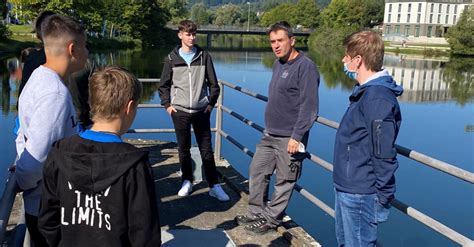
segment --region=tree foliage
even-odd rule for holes
[[[384,5],[384,1],[378,0],[333,0],[321,14],[321,24],[326,27],[337,28],[352,26],[360,29],[366,27],[371,27],[380,23],[383,21]]]
[[[210,23],[210,15],[211,15],[208,11],[207,7],[202,3],[198,3],[193,5],[190,11],[190,19],[200,25],[205,25]]]
[[[450,45],[452,53],[456,55],[467,55],[474,56],[474,6],[464,10],[456,25],[452,26],[448,31],[446,36]]]
[[[219,25],[232,25],[241,24],[242,10],[239,6],[233,4],[227,4],[218,8],[215,13],[215,17],[214,24]]]
[[[45,10],[51,10],[57,13],[70,16],[82,23],[90,34],[97,37],[112,37],[119,36],[142,40],[143,46],[154,46],[167,41],[165,25],[172,18],[180,18],[187,13],[182,11],[187,5],[186,0],[104,0],[100,1],[82,0],[9,0],[14,4],[16,13],[21,13],[20,17],[24,22],[34,20],[38,14]]]
[[[262,16],[261,23],[262,26],[268,26],[276,22],[281,21],[286,21],[290,23],[293,27],[300,25],[307,28],[315,28],[318,26],[320,13],[319,9],[314,0],[300,0],[296,3],[287,3],[281,4],[271,9]]]

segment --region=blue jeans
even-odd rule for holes
[[[338,246],[353,247],[357,247],[376,246],[377,234],[377,225],[387,220],[389,215],[390,209],[385,207],[380,204],[376,194],[355,194],[347,193],[335,190],[335,221],[336,235]]]

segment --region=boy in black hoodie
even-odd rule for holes
[[[89,91],[91,108],[94,123],[91,129],[74,136],[56,142],[47,159],[44,170],[42,199],[38,223],[40,231],[46,238],[49,246],[160,246],[162,241],[152,171],[148,161],[148,153],[122,141],[121,137],[131,125],[135,117],[139,98],[142,90],[142,85],[130,72],[118,67],[108,67],[92,75]]]

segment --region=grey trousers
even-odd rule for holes
[[[253,217],[260,215],[266,218],[269,224],[273,226],[279,225],[284,215],[293,191],[297,179],[301,176],[302,162],[307,155],[304,153],[297,153],[290,156],[287,151],[289,137],[280,137],[265,135],[256,147],[256,152],[251,163],[250,172],[249,188],[250,192],[249,197],[248,216]],[[270,202],[268,200],[268,190],[270,179],[275,170],[276,172],[276,178],[274,186],[274,191]],[[307,136],[306,134],[303,143],[307,145]]]

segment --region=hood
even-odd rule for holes
[[[98,193],[103,191],[131,168],[141,161],[146,162],[148,152],[139,149],[127,143],[102,143],[84,139],[78,136],[74,136],[56,143],[53,148],[52,152],[54,161],[58,163],[57,167],[70,183],[74,189],[90,194]]]
[[[184,59],[179,55],[179,50],[181,47],[181,45],[177,45],[168,56],[168,58],[172,61],[177,59],[185,63]],[[196,47],[196,54],[194,56],[193,60],[197,57],[201,55],[203,50],[199,46],[195,44],[194,47]]]
[[[395,95],[396,96],[401,96],[403,93],[403,89],[401,86],[397,85],[393,78],[388,72],[387,70],[383,70],[379,72],[378,72],[369,78],[368,77],[368,82],[367,82],[361,86],[357,84],[354,88],[351,97],[357,97],[365,91],[368,87],[375,86],[382,86],[387,88],[391,90]]]

